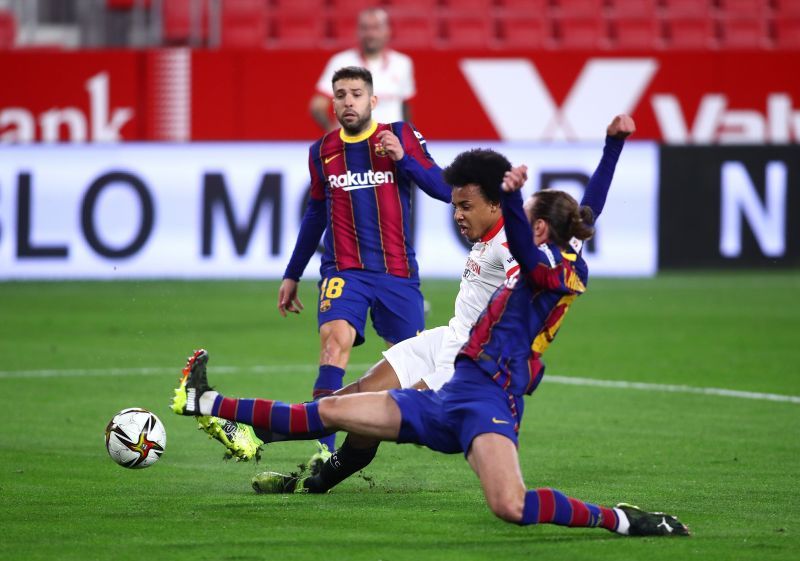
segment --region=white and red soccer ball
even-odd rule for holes
[[[138,469],[148,467],[158,461],[166,446],[166,432],[164,426],[158,417],[150,411],[140,408],[129,408],[121,411],[114,416],[108,424],[105,430],[106,448],[111,458],[118,464],[126,468]]]

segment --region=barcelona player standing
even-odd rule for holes
[[[318,320],[321,347],[319,372],[313,391],[314,400],[326,396],[340,388],[352,347],[363,343],[368,310],[376,332],[390,345],[414,336],[424,328],[423,298],[419,288],[418,270],[411,238],[411,201],[413,183],[431,196],[449,204],[452,190],[442,179],[441,170],[428,153],[422,136],[405,122],[377,123],[371,118],[378,99],[373,95],[372,74],[362,67],[346,67],[335,72],[332,79],[334,114],[342,127],[326,134],[311,146],[309,156],[311,195],[294,250],[279,290],[278,308],[283,317],[288,312],[298,313],[304,308],[298,296],[298,282],[322,237],[324,248],[319,289]],[[324,444],[333,450],[333,436]]]

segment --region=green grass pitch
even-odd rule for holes
[[[527,401],[519,454],[528,486],[552,486],[584,500],[606,504],[625,501],[678,514],[695,532],[690,539],[623,539],[603,531],[546,526],[521,528],[495,520],[486,507],[476,479],[461,456],[446,456],[412,446],[385,444],[363,478],[353,478],[326,496],[256,496],[248,481],[258,469],[290,470],[312,452],[308,442],[269,445],[260,465],[223,463],[221,447],[194,428],[194,421],[172,415],[167,405],[185,356],[200,345],[210,349],[210,381],[227,394],[305,400],[310,394],[318,352],[314,317],[315,283],[302,282],[305,314],[282,320],[275,309],[277,282],[0,283],[0,393],[5,423],[0,435],[0,560],[168,559],[173,560],[320,560],[451,560],[493,559],[682,560],[797,559],[800,544],[800,403],[641,389],[546,383]],[[640,280],[595,279],[575,305],[547,357],[547,375],[712,388],[800,396],[800,272],[790,272],[668,274]],[[121,469],[106,456],[102,431],[114,412],[131,405],[151,409],[166,423],[167,450],[156,466],[140,471]],[[433,306],[428,326],[444,324],[451,315],[457,283],[427,280],[422,287]],[[366,344],[354,351],[348,381],[378,359],[383,344],[371,333]]]

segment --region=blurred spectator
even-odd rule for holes
[[[388,48],[391,31],[387,12],[380,8],[368,8],[359,13],[357,30],[358,46],[335,54],[329,60],[316,86],[317,90],[310,102],[311,115],[321,128],[325,131],[340,127],[338,122],[331,118],[331,79],[335,71],[346,66],[359,66],[367,68],[372,74],[374,82],[374,93],[379,100],[372,116],[377,122],[386,123],[410,120],[410,109],[407,101],[415,95],[413,64],[408,56]]]

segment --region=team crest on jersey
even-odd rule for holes
[[[376,156],[381,157],[385,157],[389,154],[388,153],[382,143],[376,143],[374,146],[374,151]]]
[[[331,303],[329,299],[325,299],[320,302],[320,306],[319,308],[320,312],[324,312],[328,311],[331,307]]]

